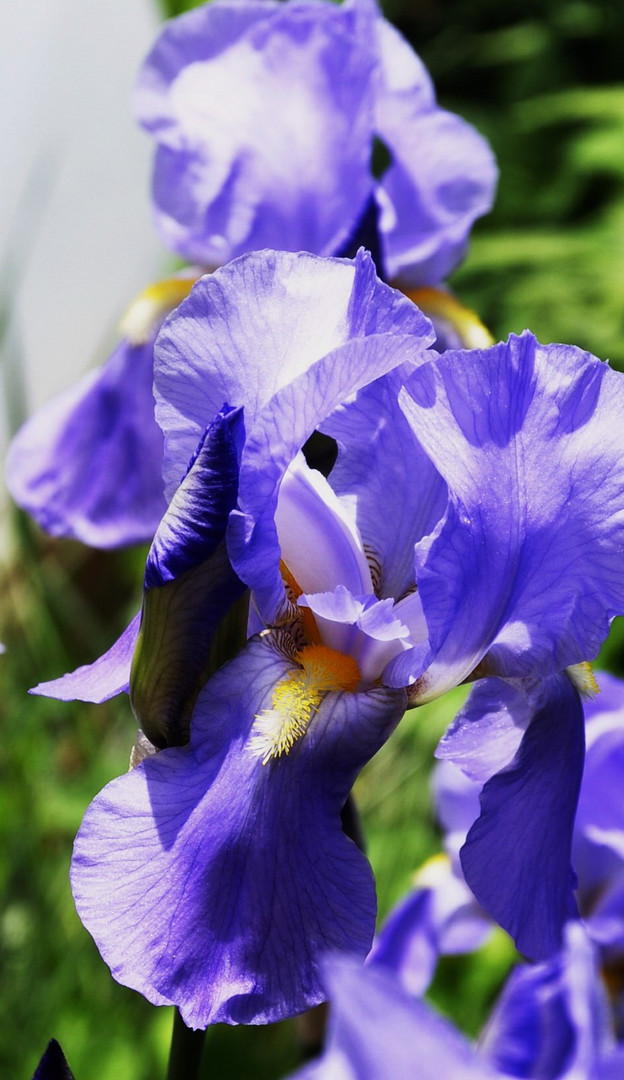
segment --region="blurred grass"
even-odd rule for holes
[[[172,1011],[155,1008],[113,981],[74,912],[67,877],[72,841],[87,803],[107,781],[124,770],[135,729],[125,697],[99,707],[60,703],[27,696],[27,687],[89,661],[110,645],[138,605],[144,551],[98,555],[71,543],[51,541],[17,513],[11,527],[15,547],[4,565],[1,638],[8,647],[0,662],[3,677],[0,804],[0,957],[3,1021],[0,1031],[0,1076],[28,1079],[50,1035],[62,1041],[78,1080],[154,1080],[164,1074]],[[441,103],[472,120],[492,141],[502,172],[495,212],[476,226],[467,262],[454,275],[452,285],[500,338],[529,326],[541,340],[571,341],[624,368],[624,88],[621,83],[621,46],[624,10],[618,3],[551,0],[543,3],[388,0],[386,8],[417,48],[433,74]],[[461,689],[448,698],[408,714],[389,743],[366,768],[356,786],[370,857],[378,879],[380,913],[384,914],[408,886],[413,869],[440,846],[429,802],[428,779],[435,742],[464,696]],[[291,1023],[268,1030],[215,1027],[208,1034],[205,1076],[268,1078],[286,1074],[297,1062],[297,1047]],[[513,954],[500,933],[481,956],[443,960],[431,992],[432,999],[470,1033],[476,1033]],[[613,670],[624,672],[624,624],[618,620],[600,661]],[[172,15],[192,5],[181,0],[163,0],[162,7]]]

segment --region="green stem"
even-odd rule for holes
[[[203,1050],[205,1030],[191,1030],[185,1024],[177,1008],[174,1014],[172,1037],[167,1075],[167,1080],[198,1080]]]

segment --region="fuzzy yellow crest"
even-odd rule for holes
[[[303,736],[326,694],[332,691],[355,691],[360,681],[360,673],[358,665],[354,658],[336,651],[322,644],[305,646],[295,657],[299,666],[291,671],[274,689],[271,708],[263,711],[255,717],[248,748],[256,756],[260,757],[265,765],[271,760],[288,753],[296,741]]]

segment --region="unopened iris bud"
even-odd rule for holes
[[[238,484],[238,439],[242,423],[242,411],[225,406],[208,427],[183,482],[178,489],[157,532],[148,556],[141,626],[134,655],[130,680],[130,697],[133,710],[144,734],[157,748],[186,744],[194,700],[209,670],[211,648],[214,637],[226,613],[245,589],[230,565],[224,540],[229,511],[235,506]]]

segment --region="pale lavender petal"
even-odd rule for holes
[[[435,527],[445,511],[447,499],[446,484],[420,446],[398,404],[398,394],[404,374],[400,369],[362,389],[354,400],[338,408],[323,425],[323,430],[338,441],[338,459],[330,475],[330,483],[346,507],[351,508],[371,562],[377,569],[379,595],[398,599],[414,585],[414,544]]]
[[[549,962],[517,968],[508,981],[489,1021],[481,1043],[482,1049],[492,1063],[506,1075],[528,1077],[593,1079],[600,1058],[609,1055],[613,1048],[606,996],[598,971],[597,955],[581,924],[570,924],[566,929],[564,949]]]
[[[187,258],[208,265],[224,263],[243,252],[269,247],[331,255],[338,251],[359,217],[374,186],[369,166],[373,135],[374,79],[373,12],[362,5],[333,6],[315,3],[230,3],[226,1],[185,14],[165,26],[141,73],[136,100],[139,117],[161,145],[155,161],[154,188],[158,226],[165,242]]]
[[[343,509],[326,479],[318,471],[308,467],[302,454],[298,454],[285,473],[280,486],[275,519],[280,544],[281,558],[303,593],[330,589],[340,584],[357,594],[372,593],[373,587],[369,568],[357,528]]]
[[[280,252],[262,252],[244,256],[199,281],[171,318],[166,320],[155,346],[155,372],[156,414],[165,434],[165,475],[168,497],[173,494],[206,427],[224,403],[244,407],[246,430],[251,433],[262,411],[293,383],[305,393],[311,389],[302,377],[328,355],[351,340],[379,334],[414,335],[411,352],[414,358],[434,339],[429,322],[408,299],[377,280],[371,259],[362,253],[354,261],[321,259],[311,255]],[[384,365],[373,366],[368,381],[383,373]],[[359,375],[363,382],[368,357],[363,355]],[[344,394],[351,392],[349,379],[345,379]],[[401,354],[393,367],[402,362]]]
[[[443,854],[429,860],[416,875],[416,888],[393,908],[376,937],[368,962],[390,969],[399,979],[404,990],[411,996],[422,996],[432,979],[439,955],[465,953],[479,948],[492,930],[492,923],[479,908],[463,880],[455,874],[450,862]]]
[[[463,771],[467,777],[482,784],[512,761],[533,715],[533,701],[520,688],[502,680],[493,678],[476,681],[465,705],[456,716],[438,745],[435,757],[451,761]]]
[[[92,664],[83,666],[68,674],[54,680],[38,684],[30,693],[66,701],[77,700],[96,703],[101,703],[120,693],[128,690],[132,659],[139,631],[141,615],[138,613],[112,647]]]
[[[337,651],[350,655],[357,661],[361,675],[363,688],[372,686],[379,680],[383,681],[384,669],[396,654],[409,647],[411,640],[409,628],[397,617],[396,608],[391,599],[378,600],[374,595],[354,598],[345,586],[339,586],[331,592],[303,595],[299,601],[300,606],[308,608],[314,613],[322,641]]]
[[[378,197],[382,208],[381,229],[384,245],[384,261],[391,279],[398,276],[411,284],[438,284],[458,265],[465,253],[470,231],[475,220],[491,210],[499,174],[489,144],[474,128],[459,117],[442,109],[434,109],[412,117],[409,123],[388,123],[378,132],[391,151],[394,160],[382,179]]]

